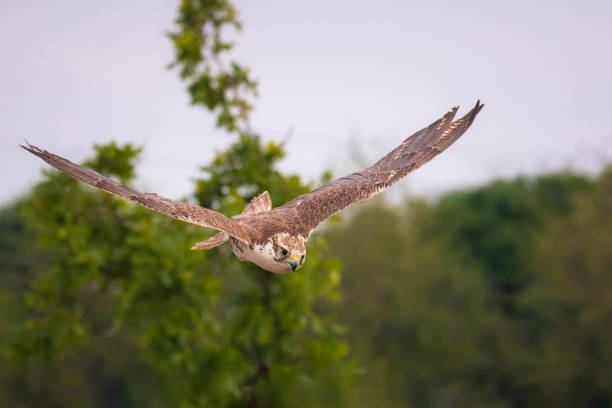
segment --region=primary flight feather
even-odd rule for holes
[[[272,209],[270,196],[266,191],[254,198],[239,215],[229,218],[219,212],[188,203],[168,199],[153,193],[138,192],[96,172],[29,144],[22,147],[64,173],[93,186],[179,220],[220,231],[216,235],[205,241],[195,244],[192,249],[210,249],[229,241],[233,252],[239,259],[252,262],[264,269],[276,273],[286,273],[300,268],[305,261],[306,243],[312,231],[327,218],[349,206],[368,200],[384,190],[446,149],[468,129],[484,105],[478,101],[475,107],[464,116],[453,121],[458,108],[454,108],[438,120],[404,140],[401,144],[369,168],[335,180],[308,193],[302,195],[279,207]]]

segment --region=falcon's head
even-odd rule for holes
[[[299,235],[293,236],[286,233],[280,233],[271,237],[269,241],[270,242],[271,254],[276,267],[270,271],[277,273],[285,273],[297,270],[302,266],[305,261],[306,254],[305,239]]]
[[[230,237],[229,241],[233,252],[239,259],[249,261],[270,272],[282,274],[294,271],[300,268],[305,261],[306,251],[305,243],[306,239],[300,236],[292,236],[287,233],[280,233],[271,236],[260,244],[255,244],[251,246],[246,245],[234,237]]]

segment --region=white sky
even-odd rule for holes
[[[314,180],[325,169],[332,169],[337,177],[356,170],[355,150],[368,165],[399,144],[401,140],[439,117],[453,105],[461,104],[460,115],[480,98],[486,105],[473,126],[456,145],[401,183],[398,191],[429,194],[486,181],[494,177],[548,171],[569,167],[594,172],[612,157],[612,121],[610,95],[612,88],[612,1],[448,1],[411,2],[403,1],[312,0],[308,1],[234,0],[245,26],[237,41],[236,58],[253,71],[261,86],[252,123],[265,139],[282,140],[292,126],[296,130],[287,145],[288,155],[280,168]],[[24,139],[77,162],[92,155],[92,144],[115,140],[145,145],[136,186],[175,198],[189,194],[199,167],[235,139],[214,129],[212,116],[202,109],[189,106],[188,95],[176,72],[165,69],[174,54],[164,33],[172,28],[179,0],[43,1],[0,0],[0,170],[2,174],[1,204],[32,187],[45,164],[17,147]]]

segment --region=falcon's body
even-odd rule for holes
[[[285,273],[300,268],[305,261],[306,243],[312,231],[322,222],[335,213],[351,205],[370,199],[443,151],[458,139],[467,129],[483,106],[478,101],[476,106],[463,117],[453,122],[457,107],[453,109],[437,121],[406,139],[400,145],[369,168],[335,180],[324,186],[298,197],[282,206],[272,209],[270,195],[265,192],[256,197],[247,205],[242,213],[230,219],[215,211],[192,204],[171,200],[152,193],[140,193],[94,171],[75,164],[58,156],[30,145],[23,147],[66,174],[106,191],[183,221],[218,230],[218,234],[207,240],[196,244],[192,249],[210,249],[229,241],[233,252],[239,259],[252,262],[266,270],[277,273]]]

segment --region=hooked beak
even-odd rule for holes
[[[298,268],[299,264],[299,257],[295,256],[296,255],[291,255],[287,260],[286,262],[291,266],[292,271],[294,271]]]

